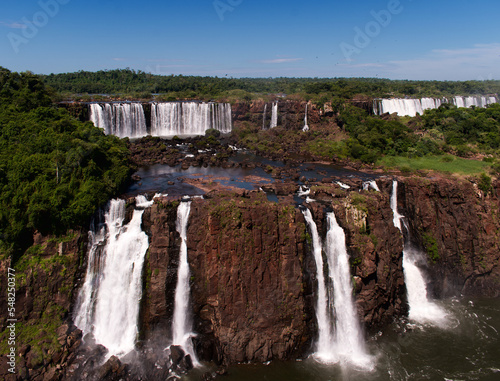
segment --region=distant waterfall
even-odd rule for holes
[[[223,133],[229,133],[232,129],[232,115],[230,103],[198,102],[163,102],[151,104],[151,126],[150,135],[155,136],[183,136],[204,135],[206,130],[215,129]],[[103,128],[105,133],[115,135],[119,137],[139,138],[149,134],[146,121],[143,105],[137,101],[130,103],[93,103],[89,104],[90,112],[89,118],[98,128]]]
[[[436,109],[444,103],[451,103],[458,107],[469,107],[473,106],[480,107],[485,107],[490,104],[497,103],[497,98],[493,96],[484,97],[486,96],[456,96],[450,99],[442,98],[403,99],[399,98],[389,99],[383,99],[375,100],[373,110],[376,115],[381,115],[385,113],[396,113],[400,116],[416,116],[418,112],[421,116],[426,109]]]
[[[363,183],[363,190],[369,190],[370,188],[378,192],[380,192],[380,190],[376,182],[377,181],[372,180],[371,181],[367,181]]]
[[[424,279],[422,272],[418,266],[418,262],[423,260],[422,255],[405,240],[403,251],[403,268],[408,297],[409,311],[409,319],[423,323],[432,323],[440,325],[446,322],[446,312],[437,305],[428,299],[427,290],[427,285]],[[394,226],[403,232],[401,223],[403,216],[398,213],[397,206],[397,192],[398,182],[393,180],[393,188],[390,201],[391,207],[393,211],[393,218]]]
[[[466,107],[466,108],[474,106],[477,107],[486,107],[488,104],[497,103],[497,101],[495,97],[474,96],[460,97],[462,96],[457,96],[453,98],[453,104],[457,106],[458,107]]]
[[[312,235],[314,255],[316,263],[318,286],[317,306],[316,310],[319,334],[314,357],[325,363],[346,363],[370,370],[373,366],[371,357],[367,354],[352,294],[351,276],[348,255],[346,249],[344,230],[338,225],[333,211],[327,214],[328,230],[324,247],[322,247],[316,227],[309,210],[303,210],[304,215]],[[323,248],[327,259],[328,277],[326,281],[323,272],[324,267],[322,253]]]
[[[174,312],[172,325],[173,337],[172,345],[178,345],[182,347],[186,353],[190,355],[194,364],[198,363],[194,351],[191,337],[193,336],[191,322],[189,314],[190,284],[190,273],[187,252],[187,230],[191,201],[180,203],[177,210],[177,215],[176,228],[181,238],[181,242],[179,258],[178,276],[175,294]]]
[[[104,104],[94,103],[90,104],[90,119],[96,127],[103,128],[105,133],[115,135],[119,137],[139,138],[147,135],[146,121],[144,111],[141,103],[105,103]]]
[[[274,102],[272,106],[272,112],[271,117],[270,128],[272,128],[277,127],[278,123],[278,102]]]
[[[151,111],[151,135],[156,136],[176,136],[203,135],[207,129],[215,129],[223,133],[227,133],[231,132],[232,128],[231,107],[229,103],[182,102],[166,102],[164,103],[153,103]]]
[[[264,104],[263,117],[262,126],[262,130],[265,130],[266,129],[265,125],[266,127],[265,121],[266,123],[267,107],[267,103]]]
[[[307,118],[308,108],[308,104],[306,103],[305,109],[304,126],[302,130],[305,132],[310,130],[309,129]]]
[[[90,248],[88,254],[88,263],[85,281],[80,291],[75,323],[84,333],[92,333],[97,343],[104,345],[109,350],[108,355],[123,356],[134,349],[138,333],[137,323],[139,311],[139,304],[142,294],[142,271],[145,254],[149,246],[148,236],[141,230],[143,207],[136,206],[131,220],[127,225],[123,225],[125,217],[125,200],[116,199],[110,201],[107,212],[104,217],[104,224],[96,231],[90,231]],[[137,204],[144,203],[145,197],[137,198]]]

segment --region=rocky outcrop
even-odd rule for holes
[[[304,276],[305,228],[301,214],[290,203],[276,204],[268,202],[263,193],[253,192],[247,197],[229,197],[219,196],[205,201],[197,200],[193,203],[188,235],[188,254],[192,268],[193,286],[193,310],[196,322],[195,329],[199,334],[198,347],[203,357],[228,363],[243,362],[262,362],[274,359],[289,359],[302,355],[311,339],[310,321],[313,317],[311,307],[308,303]]]
[[[428,255],[428,271],[436,297],[445,297],[463,294],[471,295],[500,296],[500,223],[499,214],[500,204],[497,196],[483,193],[473,181],[445,179],[406,178],[401,180],[403,184],[399,191],[400,207],[409,222],[414,243],[422,248]],[[493,190],[495,194],[499,194],[500,185],[497,181]]]
[[[150,237],[150,244],[145,263],[144,295],[142,299],[141,318],[141,335],[144,340],[151,340],[156,336],[171,337],[171,323],[173,314],[174,298],[174,291],[176,286],[180,241],[179,235],[176,230],[176,217],[178,201],[172,202],[157,202],[143,214],[143,228]]]
[[[243,195],[217,193],[207,200],[195,199],[192,203],[188,231],[188,254],[191,271],[191,288],[194,329],[197,334],[195,346],[201,359],[223,363],[293,358],[303,354],[311,340],[311,321],[313,317],[310,290],[307,285],[305,257],[305,231],[301,214],[290,203],[280,204],[270,203],[262,192],[243,192]],[[147,266],[151,273],[146,292],[146,307],[143,316],[143,326],[164,332],[170,337],[170,327],[173,311],[173,292],[175,286],[178,258],[179,235],[175,230],[175,213],[178,202],[163,201],[154,204],[150,211],[150,224],[151,242]]]
[[[324,112],[311,102],[287,100],[276,100],[273,102],[266,102],[262,100],[256,101],[239,101],[232,105],[232,109],[233,123],[237,124],[244,121],[249,122],[253,125],[266,128],[267,130],[270,126],[272,107],[273,103],[278,102],[278,126],[288,129],[303,129],[304,123],[306,104],[308,105],[308,124],[320,123],[322,113]]]
[[[81,342],[81,332],[66,321],[70,321],[70,312],[75,299],[79,279],[81,275],[80,256],[84,251],[84,237],[78,232],[72,232],[64,237],[44,237],[37,233],[34,237],[34,244],[13,266],[15,270],[16,297],[14,302],[16,323],[16,342],[14,346],[16,354],[16,371],[15,376],[8,371],[6,356],[1,356],[0,377],[7,380],[23,379],[38,380],[47,380],[58,379],[76,358],[76,351]],[[0,316],[1,342],[7,344],[6,336],[9,332],[6,312]],[[6,284],[7,267],[11,265],[8,260],[1,263],[0,284]],[[7,311],[6,291],[0,294],[0,305],[3,311]]]
[[[296,208],[291,197],[280,196],[280,203],[269,202],[263,192],[215,193],[208,194],[208,200],[195,199],[192,203],[188,231],[188,254],[191,271],[191,290],[196,348],[200,358],[218,363],[263,362],[273,359],[289,359],[299,357],[309,352],[316,332],[316,321],[314,316],[316,281],[315,266],[302,213]],[[402,236],[393,225],[388,195],[370,191],[346,192],[334,184],[313,187],[313,196],[320,202],[309,204],[322,234],[326,235],[325,208],[333,208],[346,234],[359,313],[367,328],[376,328],[405,312],[402,264]],[[176,279],[178,236],[174,229],[176,202],[163,200],[152,207],[144,225],[152,236],[147,267],[150,278],[147,282],[142,328],[152,331],[159,330],[168,338],[173,310],[173,291]]]

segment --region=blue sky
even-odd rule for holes
[[[79,0],[14,0],[0,2],[0,65],[14,71],[31,71],[44,74],[88,70],[92,71],[127,67],[157,74],[173,74],[248,77],[378,77],[396,79],[476,80],[500,79],[500,2],[496,0],[359,0],[355,1],[239,0],[147,0],[143,1]]]

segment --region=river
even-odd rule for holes
[[[473,380],[490,381],[500,380],[500,299],[484,299],[457,298],[439,302],[449,314],[447,328],[440,328],[429,325],[421,325],[402,320],[395,322],[384,330],[368,336],[367,345],[371,354],[375,356],[376,365],[374,371],[362,371],[337,365],[322,365],[311,358],[290,362],[274,361],[268,364],[249,364],[233,366],[228,369],[228,375],[220,378],[229,381],[320,381],[351,380],[362,381],[441,380],[445,381]],[[192,381],[199,379],[199,372],[211,371],[205,368],[191,373],[182,379]]]

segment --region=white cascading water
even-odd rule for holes
[[[370,188],[378,192],[380,192],[380,190],[376,182],[377,181],[372,180],[371,181],[367,181],[363,183],[363,190],[369,190]]]
[[[367,354],[352,294],[352,288],[349,261],[345,243],[345,235],[343,229],[338,225],[333,211],[327,214],[328,230],[324,247],[327,260],[328,274],[329,279],[325,280],[323,269],[322,245],[317,231],[317,227],[309,210],[305,209],[303,213],[312,235],[314,256],[316,263],[318,286],[318,294],[316,311],[318,324],[318,339],[316,346],[315,358],[324,363],[333,363],[350,364],[365,369],[373,369],[372,357]]]
[[[460,96],[456,96],[450,99],[442,98],[403,99],[399,98],[389,99],[383,99],[375,100],[373,110],[376,115],[381,115],[384,113],[396,113],[400,116],[416,116],[417,113],[422,115],[424,110],[431,109],[436,109],[444,103],[451,103],[458,107],[469,107],[473,106],[480,107],[485,107],[490,104],[497,103],[496,97],[492,96],[488,97],[482,96],[468,96],[464,97]]]
[[[309,131],[309,128],[307,118],[308,109],[308,105],[306,102],[305,111],[304,126],[302,130],[305,132]]]
[[[106,135],[112,134],[120,137],[139,138],[147,135],[146,121],[144,111],[141,103],[135,102],[131,103],[108,103],[102,104],[94,103],[90,104],[90,119],[96,127],[103,128]]]
[[[232,128],[231,105],[229,103],[181,102],[166,102],[162,103],[153,103],[151,106],[151,136],[186,136],[203,135],[207,129],[215,129],[223,133],[227,133],[231,132]]]
[[[418,266],[418,262],[423,261],[422,254],[405,242],[403,249],[403,267],[405,282],[407,290],[409,309],[409,318],[420,323],[429,323],[443,326],[447,320],[445,311],[433,302],[429,300],[427,293],[427,285],[421,270]],[[402,220],[403,216],[398,213],[397,206],[397,189],[398,183],[395,179],[393,186],[390,202],[393,213],[393,224],[402,232]]]
[[[265,125],[267,112],[267,103],[264,104],[263,117],[262,126],[262,130],[265,130],[266,129]]]
[[[349,189],[352,188],[348,185],[339,181],[336,181],[336,184],[340,186],[341,188],[345,189]]]
[[[272,106],[272,112],[271,117],[270,128],[272,128],[277,127],[278,123],[278,102],[274,102]]]
[[[334,340],[332,331],[333,327],[330,315],[328,311],[328,298],[323,270],[322,244],[318,232],[316,224],[309,209],[306,208],[302,210],[307,224],[311,233],[312,239],[314,257],[316,265],[318,287],[318,291],[316,309],[316,317],[318,325],[318,339],[316,345],[316,349],[315,356],[321,360],[330,357]]]
[[[330,212],[327,216],[328,229],[325,248],[328,261],[329,275],[333,284],[334,298],[333,302],[335,321],[334,331],[335,343],[335,354],[333,358],[337,357],[337,361],[344,361],[365,368],[372,368],[373,366],[371,357],[367,354],[364,343],[363,337],[354,302],[348,254],[346,248],[344,231],[337,223],[334,213]]]
[[[190,355],[194,365],[199,365],[194,350],[192,340],[193,333],[189,313],[190,287],[190,273],[187,252],[187,229],[191,203],[190,201],[184,201],[179,204],[177,211],[177,215],[176,228],[181,238],[181,243],[179,257],[178,275],[175,293],[174,310],[172,326],[172,330],[173,336],[172,345],[180,345],[186,353]]]
[[[114,355],[123,356],[134,349],[138,333],[137,323],[139,311],[139,303],[142,296],[142,271],[145,254],[149,246],[148,237],[141,229],[144,207],[137,206],[130,221],[127,225],[123,225],[125,217],[125,200],[116,199],[110,201],[108,210],[105,215],[105,225],[97,232],[91,232],[91,238],[86,278],[79,295],[79,302],[75,319],[75,324],[85,333],[92,333],[97,343],[104,345],[108,350],[108,356]],[[142,198],[137,200],[138,204],[145,202]]]

